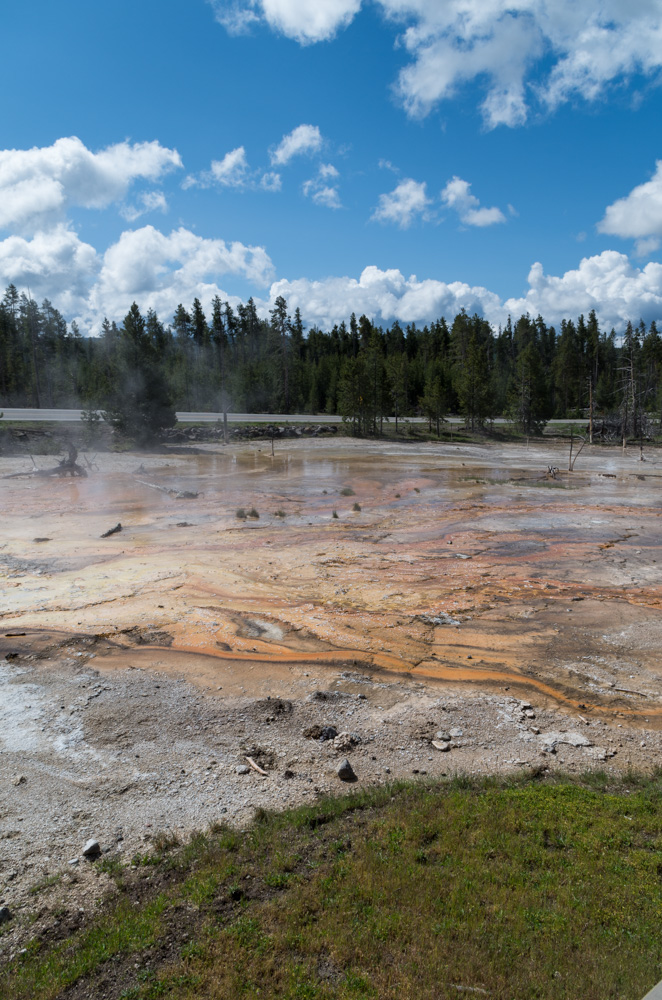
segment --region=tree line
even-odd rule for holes
[[[505,416],[526,434],[538,433],[549,418],[583,418],[588,414],[617,414],[625,434],[639,436],[651,415],[662,411],[662,339],[655,324],[630,323],[619,333],[600,329],[595,312],[562,321],[558,329],[526,314],[495,331],[484,318],[461,311],[452,320],[443,318],[422,326],[394,322],[385,328],[355,314],[326,332],[314,325],[306,331],[298,307],[291,316],[285,298],[277,298],[268,319],[259,318],[253,298],[235,308],[216,297],[208,316],[197,297],[188,311],[181,303],[166,326],[151,309],[144,316],[135,302],[120,325],[104,319],[99,337],[86,337],[46,299],[40,305],[10,284],[0,304],[0,406],[102,408],[119,429],[128,433],[139,424],[149,431],[174,424],[174,410],[332,414],[346,419],[356,435],[380,434],[384,421],[421,413],[438,434],[445,414],[462,414],[473,430],[496,416]]]

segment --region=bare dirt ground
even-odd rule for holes
[[[0,663],[0,902],[14,918],[0,927],[0,956],[8,957],[29,937],[79,927],[112,883],[100,865],[81,857],[87,839],[97,838],[105,858],[143,853],[161,831],[184,833],[220,819],[245,825],[257,807],[281,808],[342,787],[337,766],[349,758],[359,785],[421,775],[498,772],[540,766],[565,770],[651,768],[660,764],[662,706],[660,693],[662,454],[585,447],[572,474],[546,479],[547,465],[568,466],[565,444],[441,446],[317,440],[268,443],[203,449],[202,454],[102,455],[87,479],[2,479]],[[29,469],[27,460],[0,458],[0,476]],[[259,518],[238,519],[235,511],[255,507]],[[101,538],[119,522],[123,530]]]

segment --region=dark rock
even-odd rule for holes
[[[97,857],[101,853],[101,849],[98,841],[94,839],[89,839],[82,851],[83,856],[90,858]]]
[[[322,741],[327,741],[335,739],[337,732],[336,728],[332,726],[323,726],[316,724],[304,730],[303,735],[307,738]]]
[[[337,775],[342,781],[349,782],[353,782],[357,780],[357,777],[348,759],[344,759],[339,766],[337,770]]]
[[[0,908],[0,924],[8,922],[12,919],[12,915],[8,907],[4,906]]]

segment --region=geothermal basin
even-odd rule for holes
[[[569,474],[567,443],[550,441],[518,445],[387,444],[345,439],[316,439],[254,443],[159,454],[100,454],[85,479],[21,477],[2,480],[0,685],[0,900],[19,915],[15,930],[0,937],[0,955],[20,944],[21,917],[79,926],[108,879],[81,854],[91,836],[111,855],[143,850],[160,830],[182,833],[213,821],[248,822],[256,807],[282,807],[343,787],[336,772],[343,758],[350,759],[359,784],[466,771],[480,773],[532,767],[617,770],[657,767],[662,742],[661,649],[662,641],[662,455],[652,450],[585,447]],[[0,458],[0,475],[30,471],[28,459]],[[547,476],[548,465],[561,468],[557,478]],[[54,465],[52,458],[36,458],[42,468]]]

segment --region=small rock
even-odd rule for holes
[[[438,741],[445,742],[449,742],[451,737],[446,731],[439,731],[435,733],[434,739]]]
[[[361,738],[357,733],[341,732],[333,740],[335,749],[341,751],[345,752],[353,748],[361,742]]]
[[[540,741],[545,744],[545,748],[554,747],[559,744],[569,745],[575,747],[588,747],[592,746],[592,742],[584,735],[574,731],[568,732],[554,732],[543,734]]]
[[[450,736],[453,740],[459,738],[463,736],[463,729],[456,727],[451,729],[450,730]]]
[[[245,775],[250,773],[250,767],[246,765],[239,765],[234,769],[238,775]]]
[[[525,709],[523,713],[525,717],[531,719],[535,719],[535,712],[531,709]]]
[[[434,740],[430,742],[434,748],[440,751],[445,752],[450,751],[451,747],[451,741],[440,741]]]
[[[90,839],[85,845],[82,852],[83,856],[89,858],[97,856],[102,852],[98,841],[94,839]]]
[[[339,766],[337,770],[337,774],[340,779],[347,782],[352,782],[357,780],[357,777],[348,759],[344,759]]]
[[[16,777],[13,781],[13,785],[15,786],[19,786],[24,784],[28,781],[24,775],[21,775]]]
[[[0,908],[0,924],[8,922],[12,919],[12,915],[8,907],[4,906]]]
[[[73,866],[79,864],[79,859],[78,857],[74,857],[68,861],[68,864]]]
[[[286,779],[291,779],[295,777],[295,772],[287,767],[283,773],[283,777]]]

